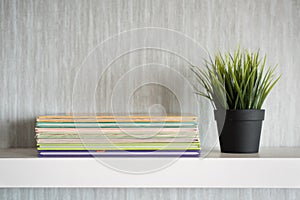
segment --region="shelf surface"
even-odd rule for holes
[[[92,158],[39,158],[35,149],[0,149],[0,188],[19,187],[90,187],[113,188],[205,188],[300,188],[300,148],[261,148],[260,154],[225,154],[218,151],[212,151],[204,158]]]

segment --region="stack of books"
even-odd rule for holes
[[[82,116],[68,115],[59,115],[57,116],[39,116],[36,121],[36,139],[39,156],[45,156],[49,157],[54,156],[113,156],[168,156],[177,156],[196,157],[200,156],[200,144],[197,120],[197,117],[189,115],[181,116],[144,116],[140,115],[130,116],[114,116],[108,115],[90,116],[80,115]]]

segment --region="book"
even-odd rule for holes
[[[35,130],[36,134],[37,148],[40,156],[188,156],[195,157],[200,155],[200,143],[197,119],[194,115],[186,115],[182,116],[174,115],[161,116],[159,115],[149,116],[140,114],[131,116],[119,115],[99,115],[93,116],[86,114],[78,115],[61,115],[41,116],[37,117]]]
[[[64,157],[94,157],[92,156],[99,157],[199,157],[200,155],[200,151],[196,150],[185,150],[187,151],[173,150],[156,151],[146,150],[141,151],[133,150],[123,151],[111,150],[97,151],[93,150],[89,151],[83,150],[71,151],[73,150],[65,151],[50,151],[52,150],[47,151],[39,150],[39,156],[44,157],[59,157],[63,156]]]

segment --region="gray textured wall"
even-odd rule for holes
[[[37,115],[79,111],[123,112],[128,110],[133,112],[162,110],[161,106],[151,106],[160,103],[167,112],[194,112],[198,105],[190,90],[189,82],[193,82],[186,61],[167,52],[150,49],[131,52],[126,51],[145,45],[171,49],[181,56],[188,58],[193,64],[200,65],[204,53],[184,38],[161,31],[130,32],[106,43],[97,49],[100,43],[113,35],[136,28],[151,27],[161,27],[177,31],[193,39],[213,54],[217,49],[224,50],[233,49],[239,45],[254,50],[259,48],[268,55],[270,65],[279,64],[279,70],[283,75],[281,81],[275,88],[265,105],[267,110],[261,144],[265,146],[299,146],[300,136],[297,131],[300,125],[300,118],[296,116],[298,109],[297,102],[300,92],[297,88],[297,81],[300,75],[300,33],[300,1],[294,1],[138,1],[2,1],[0,3],[0,58],[1,62],[0,75],[0,124],[1,128],[0,147],[34,147],[34,119]],[[141,80],[162,82],[163,85],[146,84],[143,88]],[[105,66],[114,59],[109,69],[104,70]],[[132,69],[140,65],[147,65],[134,70]],[[95,49],[91,56],[86,59],[90,52]],[[158,63],[162,66],[155,64],[149,67],[149,63]],[[96,102],[91,101],[95,96]],[[72,107],[74,99],[76,105]],[[114,103],[111,108],[112,98]]]
[[[130,33],[113,41],[101,52],[97,49],[87,60],[82,69],[81,65],[89,53],[100,43],[111,36],[134,28],[153,27],[161,27],[178,31],[193,39],[212,53],[217,49],[224,50],[236,48],[238,44],[252,50],[259,49],[268,56],[269,64],[280,64],[278,69],[283,75],[281,81],[275,88],[265,105],[267,113],[264,125],[261,146],[300,146],[300,136],[297,131],[300,127],[300,118],[296,116],[300,109],[297,105],[300,94],[297,82],[300,76],[300,1],[294,0],[282,1],[261,0],[237,1],[190,1],[176,0],[172,1],[152,0],[141,1],[137,0],[105,1],[58,1],[0,0],[0,7],[0,128],[0,147],[34,147],[34,119],[37,115],[67,112],[73,111],[72,100],[76,99],[76,111],[133,111],[155,111],[163,109],[155,104],[161,104],[166,112],[193,111],[199,106],[191,95],[189,84],[192,80],[185,61],[177,56],[167,52],[148,49],[125,54],[113,62],[96,85],[87,81],[96,79],[104,70],[103,65],[113,59],[112,55],[117,55],[126,52],[128,47],[134,48],[153,41],[157,47],[171,47],[197,65],[201,64],[203,52],[195,52],[190,42],[182,39],[176,43],[176,35],[168,37],[164,32],[158,33],[145,32],[141,34]],[[126,197],[146,198],[174,195],[172,199],[193,199],[201,194],[214,199],[218,198],[218,194],[227,194],[229,199],[238,199],[239,197],[273,199],[270,194],[277,198],[294,197],[298,193],[287,190],[232,190],[228,193],[223,190],[160,190],[145,196],[139,190],[108,190],[114,194],[107,192],[107,198],[117,197],[121,193],[126,193]],[[34,199],[51,196],[43,190],[3,190],[3,199],[9,196],[13,199],[25,191],[25,196]],[[150,63],[160,63],[161,65],[153,64],[153,70],[143,67],[133,71],[133,67]],[[162,82],[163,85],[148,84],[137,88],[142,80]],[[91,197],[102,192],[82,190],[82,195]],[[91,99],[86,97],[91,90],[94,94],[95,105],[90,104]],[[114,99],[113,108],[110,107],[113,95],[117,95]],[[80,82],[81,78],[86,76],[87,83]],[[80,71],[86,68],[93,69],[88,72]],[[52,191],[58,195],[65,192]],[[174,73],[174,68],[180,75]],[[128,71],[127,76],[121,76]],[[167,64],[170,68],[162,67]],[[74,78],[79,74],[79,79]]]
[[[133,199],[142,200],[151,200],[155,199],[164,200],[187,200],[206,199],[220,200],[218,199],[227,200],[239,200],[243,199],[250,200],[298,200],[300,195],[300,191],[295,189],[219,189],[72,189],[58,189],[52,188],[54,189],[0,189],[0,199],[14,200],[15,199],[31,199],[36,200],[40,199],[51,200],[73,200],[77,199],[86,200],[92,199],[115,200],[129,200]]]

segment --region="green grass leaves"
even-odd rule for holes
[[[242,51],[239,49],[234,52],[233,56],[230,52],[223,54],[219,53],[215,55],[214,59],[210,58],[210,61],[205,60],[205,69],[201,69],[200,67],[194,66],[190,68],[197,80],[199,84],[203,87],[205,91],[199,91],[196,87],[195,90],[196,94],[203,96],[209,99],[217,110],[218,108],[233,109],[261,109],[262,106],[267,96],[281,77],[275,74],[276,66],[266,69],[266,56],[260,59],[259,51],[250,53],[246,50]]]

